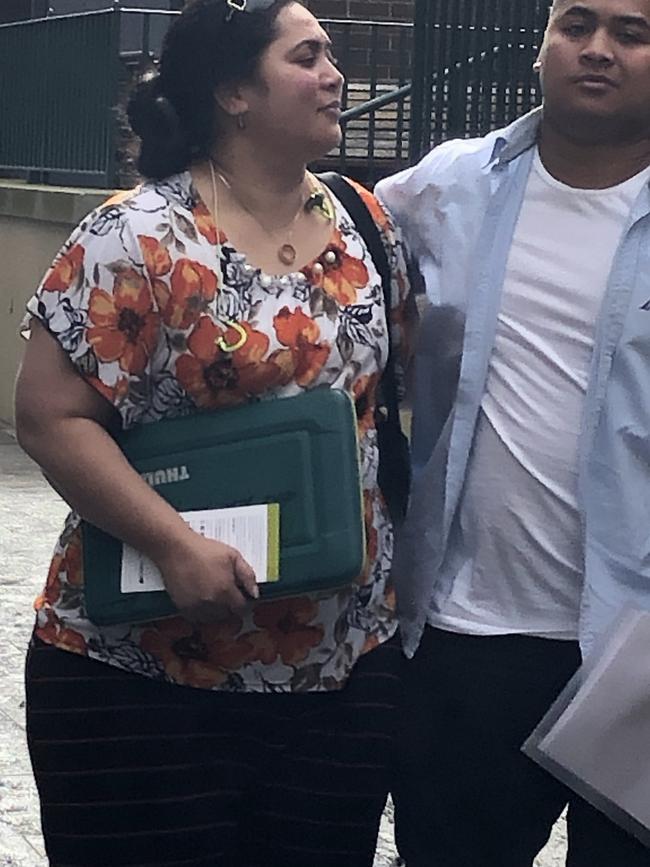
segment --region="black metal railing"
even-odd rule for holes
[[[420,107],[421,127],[414,131],[418,140],[412,143],[415,152],[425,153],[431,146],[449,138],[480,135],[510,122],[540,102],[541,96],[537,77],[531,68],[541,45],[550,4],[547,0],[422,0],[417,3],[415,28],[418,41],[414,50],[419,64],[414,77],[414,99]]]
[[[342,124],[343,134],[341,146],[326,162],[333,163],[343,172],[349,172],[369,181],[407,162],[411,122],[410,81],[413,67],[413,24],[401,22],[340,19],[325,19],[321,22],[330,34],[334,49],[345,77]]]
[[[549,0],[416,0],[414,25],[407,59],[408,76],[394,76],[375,87],[367,104],[348,106],[342,118],[345,134],[339,164],[344,171],[350,151],[362,159],[365,180],[372,182],[381,175],[413,163],[437,144],[449,138],[478,136],[505,125],[540,103],[541,93],[537,77],[531,68],[541,46],[548,15]],[[373,133],[379,128],[383,130],[383,139],[378,147]],[[350,136],[350,131],[357,129],[362,133]],[[365,161],[362,156],[364,146],[368,149]]]
[[[0,171],[25,174],[31,180],[54,182],[61,176],[71,172],[82,185],[110,185],[115,174],[114,130],[111,108],[118,98],[119,76],[119,16],[111,11],[49,18],[0,26]]]
[[[541,43],[549,0],[415,0],[415,22],[324,19],[345,76],[342,146],[323,162],[369,182],[415,161],[431,147],[449,137],[478,135],[508,122],[538,103],[541,95],[531,66]],[[0,26],[0,173],[22,173],[31,179],[112,187],[131,180],[125,168],[125,131],[116,118],[115,106],[123,101],[130,82],[138,71],[157,60],[168,24],[177,12],[126,7],[116,3],[108,11],[70,15]]]

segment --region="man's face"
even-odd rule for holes
[[[539,58],[542,65],[541,76],[546,112],[551,120],[568,128],[575,135],[586,140],[621,140],[630,135],[650,135],[650,0],[556,0]]]

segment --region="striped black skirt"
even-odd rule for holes
[[[26,671],[28,744],[40,800],[45,845],[52,867],[303,867],[372,867],[379,822],[389,788],[396,723],[401,696],[402,653],[395,639],[361,657],[343,691],[313,694],[228,694],[171,685],[139,676],[51,647],[34,638],[28,654]]]

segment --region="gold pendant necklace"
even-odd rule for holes
[[[319,200],[323,192],[312,187],[308,196],[301,204],[296,213],[286,228],[288,237],[277,249],[276,254],[279,261],[286,267],[290,267],[295,264],[297,257],[297,251],[291,240],[296,223],[303,212],[310,213],[314,207],[311,203],[315,195]],[[231,194],[237,203],[250,217],[275,245],[277,242],[273,236],[237,195],[228,179],[215,166],[214,162],[210,158],[209,163],[211,174],[213,190],[213,201],[217,201],[216,182],[216,177],[218,177]],[[327,216],[328,222],[332,218],[328,212]],[[319,206],[318,210],[323,214],[323,210]]]
[[[287,242],[278,249],[277,254],[279,261],[286,266],[290,266],[294,264],[297,256],[296,250],[294,246]]]

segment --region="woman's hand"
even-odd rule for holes
[[[41,467],[54,486],[74,509],[88,521],[148,556],[160,569],[171,599],[187,618],[202,622],[223,618],[230,611],[238,611],[259,594],[253,571],[238,551],[221,543],[206,539],[187,526],[177,511],[158,495],[130,465],[107,430],[117,415],[111,404],[80,376],[56,341],[38,322],[34,322],[16,388],[16,413],[19,442]]]
[[[259,591],[253,570],[237,550],[220,542],[205,538],[188,527],[184,537],[167,546],[165,552],[152,557],[162,574],[166,589],[179,612],[189,620],[199,623],[206,623],[225,618],[230,612],[241,612],[251,600],[259,597]]]

